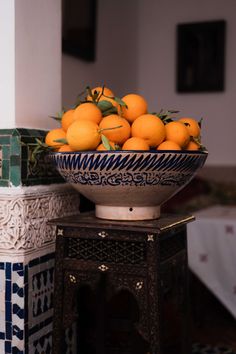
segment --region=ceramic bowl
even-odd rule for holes
[[[207,152],[192,151],[87,151],[85,152],[60,152],[50,153],[49,158],[55,164],[56,168],[63,178],[80,193],[90,200],[95,203],[95,214],[98,218],[118,220],[148,220],[155,219],[160,217],[160,206],[178,192],[189,183],[203,165],[207,157]]]

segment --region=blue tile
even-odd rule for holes
[[[13,335],[17,337],[18,339],[23,340],[24,336],[24,331],[17,326],[18,325],[13,325]]]
[[[6,265],[6,278],[7,280],[11,280],[11,273],[12,275],[11,269],[12,263],[7,262]]]
[[[20,288],[16,283],[14,284],[13,285],[13,293],[18,293],[16,294],[20,297],[23,297],[24,295],[24,290],[21,286]]]
[[[4,341],[5,337],[5,333],[1,332],[0,333],[0,339],[3,339]]]
[[[11,301],[6,301],[5,304],[6,313],[5,314],[6,321],[11,322],[12,320],[12,305]]]
[[[7,354],[11,353],[11,342],[9,341],[5,341],[5,354]]]
[[[24,352],[20,350],[16,347],[13,347],[12,350],[12,354],[24,354]]]
[[[17,274],[21,277],[25,276],[24,275],[24,271],[23,270],[19,270],[18,272],[17,270]]]
[[[18,271],[23,270],[23,263],[14,263],[13,266],[13,271]]]
[[[11,294],[12,296],[11,285],[12,285],[11,281],[7,280],[6,279],[6,283],[5,296],[5,300],[7,301],[11,301]]]
[[[22,319],[24,319],[24,309],[21,309],[17,304],[13,304],[13,314],[17,314],[18,317]]]
[[[0,269],[5,269],[5,263],[4,262],[0,262]]]
[[[11,340],[12,338],[12,323],[10,322],[6,322],[6,339],[7,339]]]

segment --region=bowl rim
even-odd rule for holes
[[[165,154],[169,153],[182,154],[191,154],[208,155],[208,151],[206,150],[155,150],[86,150],[84,151],[61,151],[63,152],[55,151],[50,151],[49,154],[56,155],[67,155],[74,154],[78,155],[83,154],[112,154],[124,154],[130,153],[151,154],[161,154],[165,153]]]

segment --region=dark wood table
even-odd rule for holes
[[[194,220],[194,216],[172,215],[162,215],[160,219],[148,221],[116,221],[97,219],[92,211],[76,215],[52,220],[48,223],[56,226],[56,254],[55,275],[54,308],[53,354],[65,354],[67,344],[65,332],[71,328],[75,328],[76,343],[74,353],[85,354],[185,354],[190,354],[190,342],[188,330],[188,274],[186,224]]]

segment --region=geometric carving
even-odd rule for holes
[[[31,251],[47,245],[54,240],[55,234],[51,226],[47,224],[48,219],[79,213],[79,193],[63,185],[57,185],[56,188],[51,185],[47,186],[31,187],[20,188],[1,188],[0,195],[0,250]]]

